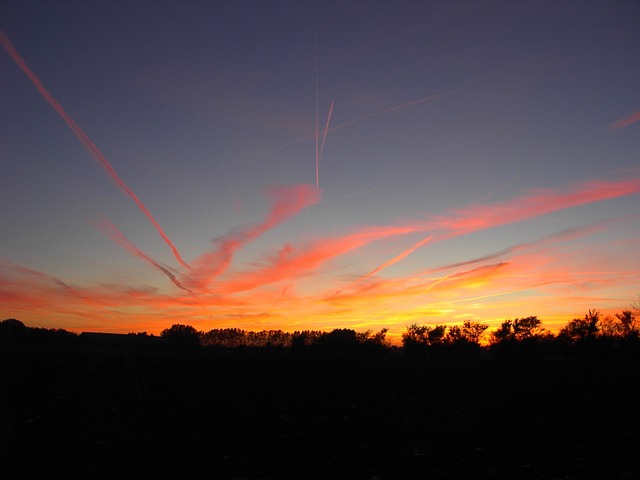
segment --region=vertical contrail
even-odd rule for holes
[[[171,249],[175,257],[179,263],[187,268],[191,267],[183,260],[179,252],[147,208],[137,196],[118,175],[112,166],[99,149],[67,113],[54,97],[48,92],[39,79],[18,53],[11,42],[1,30],[0,32],[0,41],[5,49],[11,57],[27,76],[35,86],[41,94],[67,124],[72,131],[84,146],[95,158],[112,179],[135,203],[156,229],[162,238]]]
[[[318,41],[317,0],[314,5],[314,17],[315,22],[314,37],[315,61],[315,162],[316,184],[316,190],[319,190],[319,84],[318,61]]]
[[[332,100],[330,107],[324,132],[319,154],[321,157],[327,135],[334,105],[334,100]]]

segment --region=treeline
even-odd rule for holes
[[[582,318],[574,318],[555,334],[545,329],[540,319],[536,316],[504,320],[498,328],[490,331],[488,325],[480,322],[468,320],[459,325],[410,325],[402,335],[401,347],[393,346],[387,337],[388,330],[357,332],[351,329],[335,329],[329,332],[310,330],[287,332],[280,330],[249,331],[237,328],[215,329],[200,332],[190,325],[175,324],[161,332],[159,338],[144,332],[125,335],[84,333],[80,335],[61,329],[30,328],[14,318],[0,321],[0,344],[70,345],[89,344],[106,346],[187,348],[204,347],[211,349],[259,349],[353,353],[357,352],[380,353],[399,350],[409,355],[444,354],[476,355],[482,352],[497,354],[553,354],[640,351],[640,304],[632,304],[632,309],[623,311],[612,316],[603,316],[598,310],[589,310]]]
[[[410,352],[448,347],[471,350],[486,349],[500,350],[508,347],[527,346],[538,344],[565,346],[578,346],[595,342],[618,345],[640,340],[640,308],[626,310],[611,317],[601,315],[600,311],[590,310],[581,318],[572,319],[556,334],[545,329],[540,318],[533,316],[506,320],[497,328],[489,332],[489,325],[480,322],[468,320],[459,325],[427,325],[411,324],[402,335],[402,348]],[[359,332],[349,329],[336,329],[329,332],[311,330],[290,332],[279,330],[249,331],[236,328],[218,329],[202,332],[189,325],[176,324],[161,332],[161,337],[176,345],[194,345],[231,348],[247,347],[302,348],[324,347],[353,348],[366,346],[387,349],[392,347],[386,336],[388,328],[375,333],[370,330]]]
[[[72,345],[77,343],[78,335],[72,332],[62,329],[52,329],[29,327],[19,320],[10,318],[0,322],[0,344],[11,345],[21,345],[25,344],[36,345]]]
[[[390,348],[391,344],[385,336],[389,330],[385,328],[374,334],[370,329],[364,332],[357,332],[351,329],[335,329],[329,332],[310,330],[287,332],[280,330],[248,331],[236,328],[215,329],[205,332],[199,332],[193,326],[176,324],[161,332],[161,337],[171,344],[178,346],[193,346],[198,345],[206,347],[233,348],[269,348],[276,349],[289,348],[293,350],[320,350],[342,352],[353,352],[357,350],[376,351],[382,351]]]
[[[640,309],[636,305],[633,310],[626,310],[611,316],[603,316],[598,310],[590,310],[581,318],[575,318],[570,321],[555,334],[545,329],[540,319],[535,316],[504,320],[496,330],[488,332],[489,326],[480,322],[466,321],[461,325],[436,325],[432,326],[415,324],[408,326],[402,337],[402,346],[405,351],[411,354],[445,352],[478,352],[482,350],[499,355],[506,354],[556,354],[640,351]]]

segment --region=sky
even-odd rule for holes
[[[593,308],[609,315],[628,308],[640,295],[640,5],[637,1],[288,1],[5,1],[0,3],[0,158],[2,166],[0,205],[0,318],[17,318],[29,326],[84,331],[159,333],[177,322],[206,331],[216,328],[267,330],[387,329],[394,340],[412,324],[454,324],[473,319],[495,327],[506,319],[537,315],[551,332]]]

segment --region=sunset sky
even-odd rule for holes
[[[0,4],[0,152],[2,186],[0,196],[0,319],[16,318],[30,326],[85,331],[157,333],[177,322],[204,330],[233,327],[254,330],[388,329],[396,339],[411,324],[452,324],[475,319],[495,327],[505,319],[535,315],[552,331],[593,308],[609,314],[628,308],[640,295],[640,7],[637,1],[255,1],[8,1]]]

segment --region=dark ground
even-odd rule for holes
[[[640,478],[640,360],[617,359],[408,358],[400,355],[356,356],[254,352],[234,353],[60,349],[0,349],[0,424],[3,445],[0,451],[0,476],[5,479],[47,474],[45,478],[314,479],[435,479],[468,478],[565,479],[598,478],[631,480]]]

